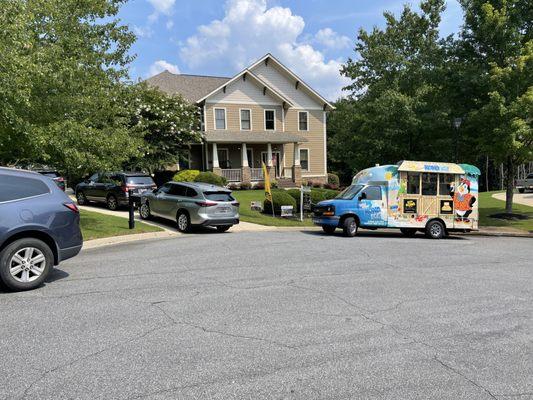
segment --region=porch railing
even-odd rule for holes
[[[264,179],[263,176],[263,172],[262,168],[251,168],[251,181],[259,181]]]
[[[222,169],[222,176],[227,179],[228,182],[240,182],[242,179],[242,170],[240,169]]]

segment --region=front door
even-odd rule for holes
[[[358,196],[359,202],[358,206],[360,219],[363,226],[370,226],[383,227],[387,226],[387,200],[385,190],[386,189],[379,186],[367,186]]]
[[[280,152],[272,152],[272,163],[275,169],[275,177],[278,178],[281,176],[281,156]],[[268,165],[268,153],[266,152],[262,152],[262,160],[265,165]]]

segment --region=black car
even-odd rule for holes
[[[36,288],[44,282],[53,266],[78,254],[83,245],[78,208],[66,194],[61,191],[51,179],[33,172],[4,168],[0,168],[0,280],[11,290],[26,290]]]
[[[84,205],[91,201],[105,203],[110,210],[115,210],[122,206],[128,205],[129,201],[129,192],[131,189],[134,201],[138,202],[140,195],[146,191],[151,191],[157,187],[151,176],[143,173],[129,172],[116,172],[112,173],[96,173],[83,182],[78,184],[75,190],[77,201],[79,205]]]

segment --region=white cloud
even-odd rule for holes
[[[292,13],[291,9],[277,6],[268,8],[266,0],[227,0],[225,6],[225,14],[223,18],[198,27],[196,34],[188,38],[180,49],[180,57],[192,69],[209,69],[209,74],[229,70],[236,72],[244,68],[263,55],[270,52],[314,88],[329,99],[336,100],[341,94],[341,88],[347,84],[346,79],[340,76],[341,61],[334,59],[327,60],[324,54],[306,42],[303,32],[306,23],[303,18]],[[337,45],[345,39],[331,30],[321,33],[320,37],[332,41]]]
[[[147,27],[141,27],[134,25],[133,27],[133,31],[136,36],[140,38],[148,38],[152,37],[153,33],[153,31],[151,28]]]
[[[333,49],[342,49],[350,47],[351,40],[348,36],[341,35],[334,31],[330,28],[325,28],[318,31],[315,36],[315,41],[320,44],[328,48]]]
[[[175,74],[179,74],[181,72],[180,71],[177,65],[173,64],[170,63],[164,60],[159,60],[155,62],[154,62],[150,67],[148,76],[153,76],[158,74],[166,70],[170,72]]]
[[[169,30],[172,29],[173,25],[174,27],[174,23],[173,21],[169,19],[166,24],[166,28]]]
[[[146,0],[151,4],[154,9],[153,13],[149,15],[148,20],[151,23],[156,22],[160,15],[170,16],[173,14],[175,2],[177,0]]]

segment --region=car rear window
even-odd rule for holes
[[[131,176],[127,177],[127,184],[138,185],[153,185],[154,183],[153,179],[149,176]]]
[[[18,200],[31,197],[45,194],[50,192],[49,187],[43,182],[37,179],[25,177],[5,175],[0,175],[0,203],[9,201]]]
[[[221,191],[219,192],[204,192],[205,198],[212,201],[218,201],[227,202],[234,201],[234,199],[231,195],[230,193]]]
[[[48,172],[40,172],[40,174],[51,178],[55,178],[60,177],[60,174],[57,172],[52,171]]]

